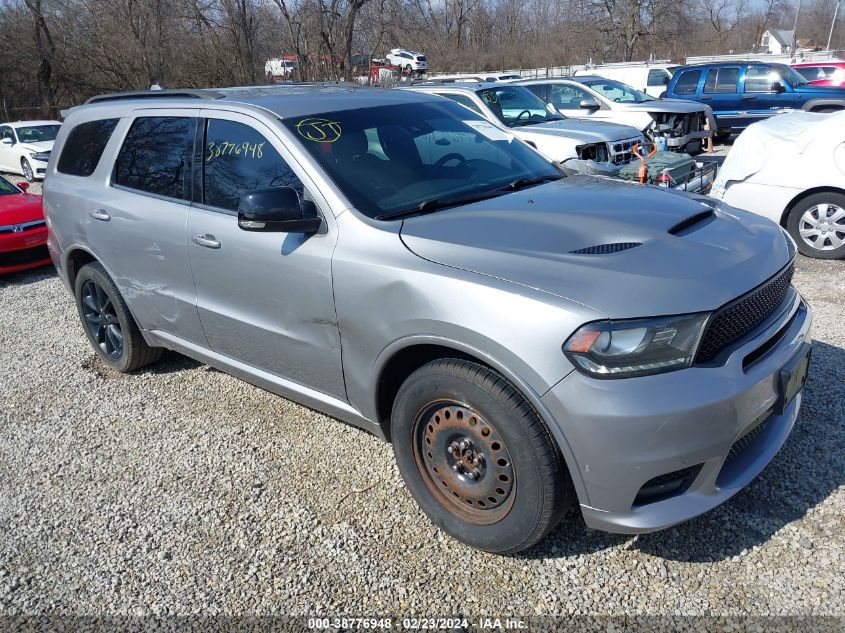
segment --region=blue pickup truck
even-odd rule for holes
[[[685,66],[676,70],[666,90],[666,98],[698,101],[711,106],[718,126],[715,136],[723,138],[734,132],[738,132],[754,122],[786,111],[801,110],[817,112],[829,112],[843,109],[845,105],[845,88],[810,85],[803,77],[790,67],[782,64],[754,62],[722,62]]]

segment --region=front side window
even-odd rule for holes
[[[472,99],[465,95],[453,93],[435,93],[441,96],[448,98],[455,102],[460,104],[479,114],[482,114],[479,108],[472,100]]]
[[[4,178],[0,177],[0,195],[5,195],[22,193],[11,183]]]
[[[725,67],[723,68],[713,68],[709,70],[705,83],[704,90],[705,93],[736,93],[739,75],[739,67]]]
[[[587,86],[604,97],[612,101],[622,103],[641,103],[654,100],[652,97],[627,85],[617,81],[604,79],[596,79],[582,82]]]
[[[772,86],[774,82],[780,81],[780,76],[772,68],[765,66],[749,66],[746,72],[745,87],[745,92],[773,92]]]
[[[519,141],[510,133],[453,102],[444,100],[436,102],[420,102],[331,112],[287,119],[284,124],[360,212],[370,217],[381,217],[439,207],[453,200],[476,196],[505,195],[510,183],[527,180],[560,178],[560,172],[546,159]]]
[[[71,130],[66,139],[57,166],[57,171],[66,174],[86,177],[91,175],[95,170],[106,146],[119,119],[105,119],[78,124]]]
[[[517,127],[562,119],[560,116],[550,111],[548,104],[529,90],[520,86],[488,88],[476,91],[481,99],[499,120],[509,127]]]
[[[681,95],[692,95],[696,93],[697,88],[702,72],[701,70],[688,70],[680,73],[677,81],[674,87],[674,93]]]
[[[17,128],[17,135],[20,142],[25,143],[34,143],[48,141],[54,141],[60,129],[60,124],[48,124],[50,125],[26,126]]]
[[[653,69],[648,71],[647,85],[651,87],[656,87],[663,86],[668,84],[671,76],[665,69]]]
[[[559,109],[566,110],[576,110],[580,109],[580,104],[584,99],[594,99],[586,90],[569,84],[552,84],[550,88],[550,100],[553,106]]]
[[[255,129],[242,123],[218,119],[209,119],[206,128],[203,162],[203,204],[227,210],[237,210],[240,197],[246,193],[258,189],[274,187],[292,187],[303,193],[303,184],[268,140]]]
[[[197,118],[189,117],[142,117],[134,121],[122,145],[115,164],[113,182],[118,185],[144,192],[181,200],[191,200],[191,168]]]

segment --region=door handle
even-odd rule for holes
[[[192,236],[192,241],[198,245],[204,247],[213,249],[217,249],[221,248],[221,241],[216,240],[215,236],[208,234],[203,234],[201,235],[196,235]]]
[[[712,97],[708,96],[703,96],[699,99],[702,101],[708,101],[712,99]]]
[[[101,209],[96,209],[98,210],[93,210],[89,212],[90,217],[97,220],[102,221],[109,221],[111,218],[110,214],[105,211]]]
[[[744,99],[747,100],[756,100],[757,98],[757,97],[752,95],[750,96],[744,96]]]

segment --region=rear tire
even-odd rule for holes
[[[87,337],[99,359],[110,368],[121,373],[131,372],[160,359],[165,350],[147,345],[125,302],[114,283],[100,263],[92,262],[82,267],[76,278],[74,292],[78,313]]]
[[[473,547],[499,554],[517,553],[539,542],[557,525],[570,504],[573,492],[568,472],[555,442],[540,417],[516,389],[500,375],[476,363],[455,359],[441,359],[430,362],[414,372],[401,387],[393,405],[391,435],[398,467],[413,497],[432,522],[455,538]]]
[[[787,219],[787,229],[795,241],[801,253],[810,257],[822,259],[845,259],[845,194],[833,192],[822,192],[804,198],[792,208]]]

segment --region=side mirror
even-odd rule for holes
[[[3,138],[1,142],[5,145],[13,145],[14,143],[13,139],[9,138]]]
[[[256,190],[241,196],[238,208],[238,227],[246,231],[300,233],[316,233],[323,223],[321,217],[303,205],[298,192],[291,187],[276,187]]]
[[[585,98],[580,101],[579,107],[582,109],[592,110],[596,110],[600,108],[599,103],[595,99],[591,98]]]
[[[25,192],[27,192],[30,186],[30,182],[23,181],[21,182],[16,183],[16,186],[20,189]]]
[[[777,93],[782,93],[786,91],[786,89],[784,85],[780,82],[776,81],[772,83],[771,89]]]

